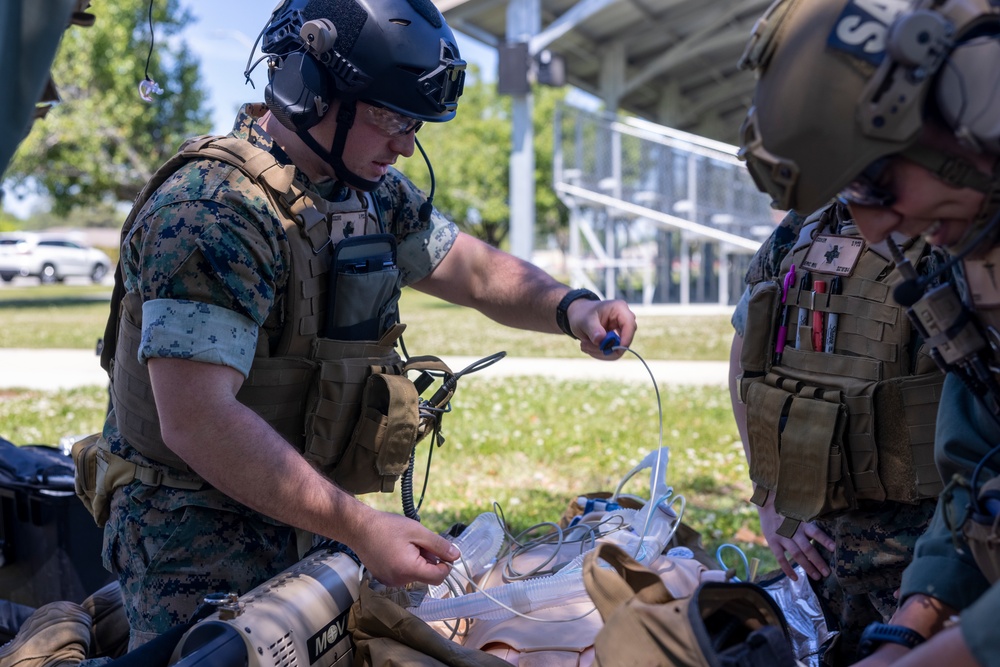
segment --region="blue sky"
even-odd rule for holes
[[[244,83],[243,73],[255,39],[277,5],[277,0],[181,0],[181,5],[192,14],[193,20],[177,38],[184,40],[200,62],[202,84],[208,96],[206,107],[211,111],[212,133],[226,134],[231,128],[237,110],[243,102],[263,101],[263,90],[266,83],[266,63],[261,63],[252,73],[255,89]],[[485,78],[495,79],[497,56],[493,49],[460,33],[455,33],[464,59],[479,66]],[[41,204],[36,198],[30,197],[20,200],[12,196],[4,197],[4,209],[18,217],[26,217]],[[100,10],[97,6],[94,11],[100,21]],[[255,59],[261,54],[256,50]]]

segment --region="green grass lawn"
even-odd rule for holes
[[[444,424],[445,445],[434,450],[421,517],[430,528],[441,531],[456,522],[468,522],[497,503],[515,531],[541,521],[556,521],[572,498],[591,491],[613,491],[626,473],[660,443],[656,396],[651,383],[571,382],[534,377],[491,379],[471,375],[462,380]],[[774,567],[773,557],[761,543],[756,512],[745,500],[750,494],[746,465],[731,412],[727,390],[722,387],[672,387],[659,378],[663,415],[663,444],[669,448],[668,483],[688,501],[684,521],[700,531],[709,550],[730,541],[763,560],[763,569]],[[108,309],[109,288],[57,286],[0,289],[0,347],[91,349],[103,331]],[[505,329],[477,313],[407,290],[400,306],[408,327],[405,339],[410,354],[464,355],[482,357],[502,349],[512,356],[575,357],[579,344],[567,338]],[[105,386],[53,392],[0,390],[0,435],[13,442],[55,444],[62,436],[95,432],[101,428],[107,399]],[[632,347],[646,359],[726,360],[732,333],[727,316],[658,316],[639,316],[639,332]],[[414,488],[420,495],[429,446],[425,440],[418,449]],[[398,484],[396,493],[364,497],[381,509],[400,510]],[[648,497],[648,472],[630,480],[624,491]]]
[[[413,290],[404,290],[400,308],[407,329],[404,338],[410,354],[463,355],[482,357],[504,349],[511,356],[536,357],[573,357],[579,354],[577,343],[565,336],[540,334],[502,327],[473,310],[456,306]],[[102,336],[109,310],[110,288],[99,286],[43,285],[0,289],[0,348],[50,348],[93,349],[98,338]],[[727,315],[669,316],[640,316],[633,348],[647,359],[727,360],[733,331]]]
[[[108,315],[111,292],[110,287],[95,285],[56,285],[0,288],[0,347],[8,348],[59,349],[94,349],[97,339],[102,336]]]

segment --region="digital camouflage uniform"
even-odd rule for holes
[[[936,502],[932,498],[914,504],[888,502],[847,512],[815,523],[835,540],[835,549],[831,553],[814,541],[814,545],[824,557],[831,571],[830,576],[818,582],[810,580],[811,585],[824,606],[831,628],[841,632],[835,648],[824,657],[825,664],[843,665],[854,663],[861,633],[871,622],[887,622],[897,606],[895,596],[903,571],[912,558],[916,540],[928,526]],[[750,287],[762,281],[779,277],[782,262],[797,240],[806,218],[791,210],[753,257],[746,275],[747,288],[733,314],[732,323],[741,338],[745,332]]]
[[[126,290],[140,294],[144,305],[140,360],[156,357],[179,358],[231,366],[246,375],[252,363],[259,334],[276,341],[282,328],[282,301],[293,297],[288,288],[291,259],[280,237],[286,233],[266,200],[243,173],[229,165],[209,160],[198,160],[185,165],[157,189],[144,206],[122,245],[121,263]],[[195,490],[148,486],[136,480],[113,494],[103,550],[104,563],[121,581],[132,634],[130,649],[187,620],[207,592],[247,592],[298,560],[294,530],[245,507],[211,487]],[[386,230],[398,239],[397,259],[404,286],[426,277],[446,255],[458,234],[455,226],[435,211],[427,222],[419,221],[418,209],[426,197],[400,173],[392,169],[375,194]],[[242,109],[231,134],[271,153],[283,164],[291,162],[255,121],[266,109],[250,104]],[[169,468],[142,455],[121,436],[112,410],[102,431],[112,454],[167,473]],[[320,191],[298,171],[297,181],[316,192]],[[335,241],[345,230],[332,230]]]

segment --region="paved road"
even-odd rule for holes
[[[93,352],[84,350],[55,350],[11,349],[0,349],[0,387],[51,390],[81,386],[106,384],[108,378],[100,367],[98,358]],[[624,381],[649,382],[649,371],[631,354],[614,363],[585,357],[565,359],[531,358],[505,358],[475,373],[475,377],[496,377],[532,375],[561,379],[588,379],[602,381]],[[726,385],[729,365],[724,362],[646,361],[658,385]],[[471,357],[445,357],[444,359],[454,371],[461,371],[478,359]]]

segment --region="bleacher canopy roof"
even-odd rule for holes
[[[546,49],[564,59],[567,83],[602,99],[609,110],[627,112],[657,123],[731,144],[737,143],[737,132],[749,105],[754,82],[752,74],[736,68],[754,23],[770,4],[770,0],[539,0],[542,26],[528,41],[532,56]],[[521,0],[435,0],[452,28],[498,49],[508,40],[508,4]]]

